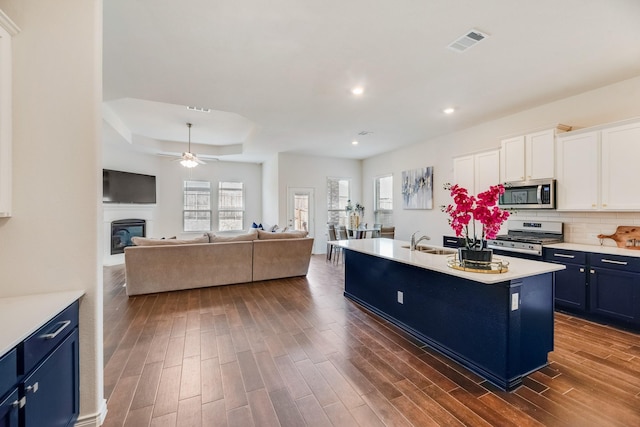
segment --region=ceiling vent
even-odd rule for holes
[[[194,111],[206,113],[210,113],[211,111],[209,108],[192,106],[187,106],[187,110],[192,111]]]
[[[449,45],[448,48],[457,52],[463,52],[468,49],[474,46],[479,42],[489,36],[486,34],[474,29],[470,29],[467,33],[456,40]]]

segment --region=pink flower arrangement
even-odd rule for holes
[[[466,247],[472,249],[482,249],[482,240],[495,238],[499,232],[501,225],[506,221],[510,213],[499,208],[497,204],[500,195],[504,194],[504,186],[501,184],[495,186],[491,186],[488,190],[480,193],[476,196],[469,195],[468,190],[458,185],[445,184],[445,189],[449,190],[455,202],[441,209],[449,215],[449,222],[457,237],[465,237]],[[482,233],[480,239],[477,238],[476,231],[476,220],[482,224]],[[472,236],[469,232],[470,223],[473,228]]]

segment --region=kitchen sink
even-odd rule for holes
[[[433,247],[418,245],[415,250],[424,253],[432,254],[437,255],[452,255],[456,253],[457,253],[457,251],[450,249],[437,248]],[[410,249],[410,245],[403,245],[402,248]]]

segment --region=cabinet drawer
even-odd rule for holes
[[[615,255],[591,253],[589,255],[590,267],[600,268],[604,268],[629,272],[640,272],[640,257],[631,257]]]
[[[455,236],[443,236],[443,246],[445,247],[454,248],[463,247],[465,246],[465,242],[464,238],[460,238]]]
[[[27,373],[40,361],[71,333],[78,324],[78,302],[76,301],[71,305],[29,337],[23,342],[22,374]]]
[[[543,255],[544,261],[553,262],[574,264],[578,264],[582,265],[586,264],[586,253],[584,252],[568,250],[549,248],[544,248]]]
[[[6,394],[10,389],[14,387],[17,381],[17,353],[15,348],[0,358],[0,398]]]

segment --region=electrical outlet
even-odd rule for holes
[[[519,293],[514,293],[512,294],[511,305],[511,311],[515,311],[518,310],[519,306]]]
[[[397,291],[397,302],[401,304],[403,304],[403,292],[401,291]]]

